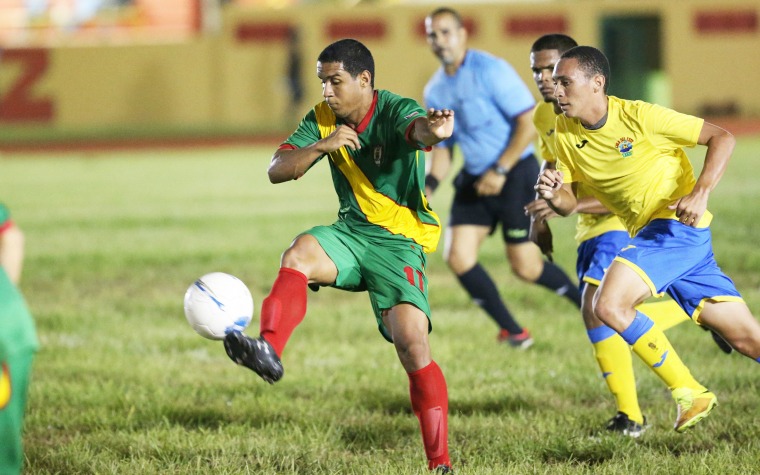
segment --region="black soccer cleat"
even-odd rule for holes
[[[444,464],[442,464],[437,466],[437,467],[433,469],[433,473],[436,475],[441,474],[449,474],[453,475],[454,473],[453,468],[452,470],[451,466]]]
[[[638,438],[645,432],[647,427],[646,422],[646,418],[644,418],[644,423],[640,424],[632,420],[623,412],[617,412],[617,414],[606,423],[606,430],[619,433],[634,438]]]
[[[720,335],[713,330],[709,330],[711,334],[713,340],[720,349],[722,351],[726,354],[732,354],[733,350],[732,346]]]
[[[245,366],[253,371],[270,384],[272,384],[282,378],[284,373],[284,369],[280,359],[277,355],[272,346],[262,337],[253,339],[245,335],[239,331],[232,331],[225,336],[224,345],[227,354],[236,364]]]

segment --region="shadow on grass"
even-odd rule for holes
[[[449,401],[449,409],[451,413],[467,416],[492,414],[495,415],[509,415],[518,412],[535,412],[541,409],[535,401],[522,398],[518,395],[506,395],[500,399],[492,398],[487,398],[462,400],[454,399]]]
[[[352,420],[346,421],[341,425],[339,433],[340,440],[345,444],[346,448],[352,451],[370,451],[394,449],[402,449],[410,444],[419,442],[419,428],[416,418],[410,415],[408,419],[390,419],[374,418],[370,421],[364,420]]]
[[[535,412],[541,409],[536,401],[523,398],[518,395],[506,395],[501,398],[457,399],[449,399],[449,413],[465,416],[494,414],[499,415],[512,414],[516,412]],[[411,404],[408,397],[397,395],[375,394],[356,401],[357,406],[366,410],[380,412],[388,415],[411,414]]]
[[[584,466],[595,466],[606,462],[616,457],[617,450],[611,447],[600,446],[581,448],[581,449],[568,446],[556,446],[544,448],[540,452],[540,456],[544,463],[551,465],[552,464],[564,465],[569,463]]]
[[[226,427],[230,425],[243,425],[255,428],[259,428],[276,424],[286,424],[294,421],[290,416],[277,412],[250,411],[243,414],[219,408],[186,406],[184,407],[167,407],[162,410],[163,421],[169,424],[181,426],[187,429],[216,429]]]

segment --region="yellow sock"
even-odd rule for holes
[[[636,309],[647,316],[659,326],[662,332],[682,322],[690,320],[690,318],[678,304],[673,299],[667,299],[644,303],[637,306]]]
[[[609,390],[615,399],[617,410],[626,414],[630,420],[643,424],[643,416],[639,406],[632,363],[631,350],[627,343],[617,334],[613,330],[610,336],[599,341],[593,342],[594,354],[604,377]]]
[[[701,392],[707,389],[696,381],[680,358],[663,332],[657,325],[652,324],[632,345],[633,350],[667,385],[671,389],[682,387],[687,387]],[[623,337],[630,341],[626,336],[627,330],[623,333]]]

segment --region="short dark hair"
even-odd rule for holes
[[[375,71],[374,60],[371,53],[367,47],[360,42],[354,39],[342,39],[331,44],[324,49],[319,55],[318,60],[321,63],[342,63],[343,69],[355,78],[365,70],[369,72],[371,76],[370,85],[374,87]]]
[[[463,27],[463,21],[461,16],[458,11],[454,10],[453,8],[447,7],[439,7],[432,11],[427,17],[432,18],[437,16],[446,14],[450,15],[454,18],[456,22],[458,27]]]
[[[604,91],[606,95],[610,81],[610,68],[608,58],[599,50],[590,46],[578,46],[568,50],[561,55],[561,59],[568,59],[575,58],[578,62],[579,67],[583,70],[585,74],[589,77],[596,75],[601,75],[605,78]]]
[[[561,54],[574,47],[578,46],[578,43],[571,37],[563,34],[555,33],[553,34],[546,34],[537,39],[533,44],[531,48],[531,52],[534,52],[546,50],[557,50]]]

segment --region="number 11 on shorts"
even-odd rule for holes
[[[421,271],[413,269],[410,265],[403,268],[407,278],[407,279],[411,285],[419,287],[420,290],[424,292],[424,285],[423,274]],[[418,280],[418,284],[416,281],[414,280]]]

